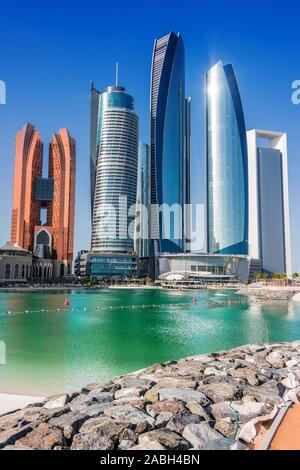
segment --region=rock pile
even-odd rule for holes
[[[88,385],[77,392],[51,397],[42,402],[0,417],[0,448],[6,450],[47,449],[135,450],[192,449],[233,449],[237,429],[254,417],[266,415],[281,401],[286,390],[279,380],[293,371],[300,374],[300,341],[291,344],[251,345],[227,351],[194,357],[152,366],[139,372],[116,378],[109,382]]]
[[[269,300],[280,301],[284,301],[291,300],[298,292],[299,294],[299,289],[295,288],[287,287],[283,288],[277,287],[260,287],[254,288],[256,287],[249,286],[239,290],[238,293],[242,295],[249,296],[250,298],[271,301]]]

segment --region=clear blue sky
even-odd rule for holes
[[[287,131],[289,139],[289,163],[293,258],[293,270],[300,270],[300,205],[300,107],[291,103],[291,82],[300,78],[299,55],[299,32],[300,4],[287,1],[280,4],[255,0],[246,4],[228,1],[200,2],[196,0],[155,0],[147,2],[127,1],[99,2],[87,0],[80,2],[34,0],[28,3],[12,0],[0,6],[0,79],[7,82],[7,104],[0,107],[0,183],[1,193],[0,216],[0,244],[9,239],[10,229],[14,142],[15,134],[27,120],[39,129],[46,144],[50,141],[52,133],[62,127],[68,127],[72,136],[77,139],[77,163],[78,167],[76,213],[76,249],[89,248],[90,241],[89,146],[89,81],[94,80],[97,88],[102,89],[114,81],[115,60],[120,62],[120,82],[135,98],[137,111],[140,118],[140,137],[149,142],[149,83],[153,40],[173,30],[183,35],[186,53],[186,93],[192,97],[192,179],[193,201],[204,202],[204,127],[203,86],[204,74],[217,60],[233,63],[238,79],[244,107],[247,129],[256,128]]]

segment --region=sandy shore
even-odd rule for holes
[[[6,413],[22,408],[34,403],[42,401],[45,397],[37,396],[21,395],[0,393],[0,415]]]

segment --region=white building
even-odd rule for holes
[[[250,265],[250,257],[243,255],[220,255],[200,253],[188,253],[184,254],[162,254],[159,259],[159,265],[160,279],[163,286],[167,287],[194,286],[223,283],[221,284],[227,284],[239,282],[243,283],[248,281]]]
[[[21,282],[26,283],[32,276],[32,257],[31,253],[23,249],[16,245],[14,245],[9,242],[7,242],[4,246],[0,247],[0,284],[21,283]]]
[[[287,133],[256,130],[247,131],[249,178],[249,254],[252,259],[260,259],[263,271],[271,274],[278,273],[287,273],[289,277],[292,273],[291,260],[290,227],[289,208],[288,170],[287,139]]]

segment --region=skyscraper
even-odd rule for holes
[[[171,33],[154,42],[151,81],[151,102],[150,106],[151,122],[151,198],[152,209],[151,218],[152,239],[150,244],[151,268],[151,273],[154,278],[157,274],[156,260],[159,253],[166,252],[172,253],[183,252],[185,248],[184,206],[188,197],[187,192],[187,154],[186,137],[185,133],[187,129],[185,107],[185,61],[184,46],[181,34]],[[166,211],[159,210],[163,205],[167,206]],[[169,217],[171,209],[175,217]]]
[[[99,97],[98,131],[97,135],[98,141],[97,150],[96,173],[93,207],[92,250],[99,251],[133,252],[133,237],[129,237],[128,230],[129,226],[135,215],[122,214],[120,204],[125,204],[124,209],[128,212],[130,207],[136,203],[138,160],[138,117],[134,110],[134,99],[126,93],[124,88],[117,86],[107,88]]]
[[[186,206],[185,215],[184,225],[185,233],[185,250],[183,251],[190,252],[191,250],[191,221],[192,215],[190,206],[191,204],[191,177],[190,173],[191,169],[191,98],[187,97],[185,100],[185,111],[186,115],[185,120],[185,184],[185,202]]]
[[[231,64],[224,65],[220,60],[207,74],[206,79],[206,140],[207,194],[207,232],[208,252],[218,254],[248,255],[248,179],[247,146],[245,123],[241,99],[234,71]]]
[[[66,263],[64,269],[60,263],[59,269],[67,273],[70,268],[73,259],[74,237],[75,190],[76,167],[75,152],[75,140],[69,136],[68,129],[60,129],[58,134],[54,134],[49,149],[49,178],[54,179],[54,185],[53,202],[49,207],[47,224],[52,226],[52,242],[53,258],[57,260],[62,260]]]
[[[91,100],[90,123],[90,174],[91,196],[91,220],[93,217],[94,195],[95,190],[96,172],[97,154],[97,150],[99,145],[98,132],[98,121],[99,105],[99,101],[101,94],[99,91],[94,88],[94,84],[92,81],[91,86]]]
[[[249,253],[251,258],[260,260],[263,271],[270,274],[279,273],[286,273],[291,276],[291,257],[290,234],[289,205],[288,174],[287,135],[281,132],[253,130],[247,132],[249,167]]]
[[[34,188],[37,178],[42,176],[43,150],[43,143],[39,133],[30,123],[24,125],[23,129],[16,134],[15,155],[14,178],[12,213],[11,238],[12,244],[15,244],[27,251],[33,251],[34,237],[34,226],[40,225],[40,202],[36,200],[35,195]]]
[[[137,215],[136,228],[135,251],[141,259],[149,256],[149,218],[151,202],[150,201],[150,149],[149,145],[143,142],[140,142],[139,147],[138,170],[137,197]]]
[[[134,252],[135,208],[137,192],[138,152],[138,117],[134,110],[134,98],[126,93],[124,88],[117,85],[108,87],[103,93],[98,92],[93,86],[91,92],[91,183],[92,205],[92,238],[91,247],[92,253],[86,256],[89,266],[89,275],[96,277],[111,276],[116,275],[121,276],[130,275],[136,268],[136,258],[132,256]]]
[[[76,163],[75,156],[75,140],[69,136],[67,129],[60,129],[59,134],[54,134],[49,150],[49,175],[47,179],[42,176],[43,166],[43,144],[39,134],[32,125],[27,123],[16,136],[15,163],[11,234],[11,243],[33,254],[33,277],[47,278],[64,276],[71,273],[71,268],[73,256],[74,232],[75,188]],[[45,223],[42,219],[42,211],[46,211]]]

